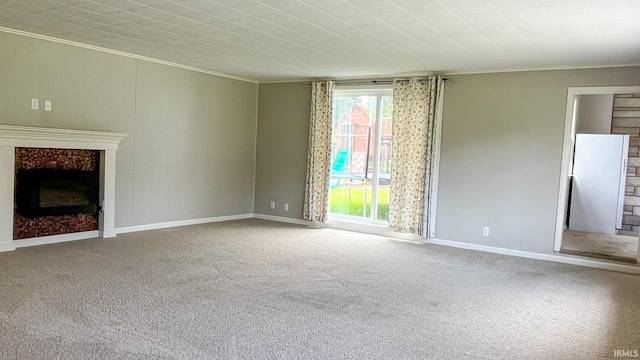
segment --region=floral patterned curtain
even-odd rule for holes
[[[389,229],[398,232],[412,233],[425,237],[429,236],[429,222],[431,211],[431,193],[433,177],[432,173],[435,125],[438,100],[443,81],[441,77],[432,76],[425,78],[408,78],[394,79],[393,84],[393,166],[392,170],[389,211]]]
[[[325,222],[328,214],[328,199],[331,164],[332,107],[335,84],[333,81],[312,82],[312,93],[307,172],[303,218],[315,222]]]

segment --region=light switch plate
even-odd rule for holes
[[[45,100],[44,105],[44,110],[48,112],[52,111],[52,102],[49,100]]]

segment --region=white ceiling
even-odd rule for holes
[[[376,77],[416,73],[444,72],[449,73],[494,70],[640,64],[640,0],[100,0],[0,0],[0,26],[111,49],[260,81],[275,81],[295,79]]]

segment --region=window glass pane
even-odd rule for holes
[[[334,95],[332,122],[333,129],[332,142],[332,160],[329,195],[329,214],[356,216],[373,220],[376,208],[378,213],[375,219],[388,220],[388,210],[391,155],[390,150],[391,130],[392,96],[360,96],[354,95]],[[380,100],[381,118],[376,114]],[[374,184],[375,177],[379,178],[378,184]],[[373,203],[374,194],[379,198]],[[380,125],[376,120],[380,118]],[[378,174],[373,173],[377,170]]]
[[[332,152],[332,163],[330,183],[329,200],[330,213],[363,217],[371,217],[371,212],[373,155],[373,149],[375,122],[376,96],[334,96]]]

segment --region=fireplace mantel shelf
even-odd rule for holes
[[[100,150],[117,150],[119,142],[130,134],[125,133],[119,133],[95,131],[72,130],[66,129],[29,127],[5,125],[0,125],[0,146],[29,147],[49,147]]]
[[[119,142],[129,135],[125,133],[75,130],[4,125],[0,125],[0,251],[8,251],[13,250],[17,247],[43,244],[99,236],[105,238],[115,236],[115,186],[116,152]],[[77,233],[14,241],[13,237],[15,162],[15,151],[16,147],[97,150],[101,151],[100,171],[101,175],[100,184],[100,202],[102,206],[102,212],[99,217],[99,231],[95,234]]]

